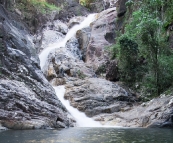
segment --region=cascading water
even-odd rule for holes
[[[98,122],[97,122],[92,119],[88,117],[83,113],[79,111],[71,106],[70,105],[69,101],[68,101],[64,99],[65,87],[63,86],[57,86],[59,87],[54,87],[56,94],[59,99],[62,103],[67,109],[70,113],[75,119],[77,123],[77,126],[82,127],[101,127],[102,125]],[[95,19],[95,14],[91,14],[82,22],[78,25],[76,25],[70,29],[66,36],[65,37],[62,41],[62,42],[55,43],[51,45],[49,45],[49,47],[42,51],[40,55],[39,54],[40,62],[41,69],[43,69],[44,65],[45,64],[49,53],[53,50],[57,48],[64,47],[69,39],[71,38],[76,34],[77,30],[84,28],[89,26],[91,22],[93,22]]]
[[[70,105],[69,101],[64,99],[65,87],[63,86],[57,86],[59,87],[54,87],[56,93],[59,99],[66,108],[75,119],[77,123],[77,126],[82,127],[101,127],[102,125],[98,122],[97,122],[92,119],[88,117],[83,113],[79,111],[75,108],[71,106]]]
[[[95,19],[95,14],[90,14],[85,20],[78,25],[76,25],[70,29],[64,39],[60,42],[55,43],[48,46],[49,47],[45,49],[40,53],[39,57],[40,61],[40,66],[42,70],[43,68],[49,53],[53,50],[57,48],[64,47],[65,47],[66,44],[68,40],[74,36],[76,34],[77,30],[84,28],[89,26],[91,22],[93,22]]]

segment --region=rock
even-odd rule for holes
[[[109,59],[108,53],[105,51],[105,47],[112,45],[114,42],[116,26],[116,24],[115,20],[117,16],[116,8],[111,8],[102,12],[97,15],[97,20],[91,24],[92,29],[91,31],[91,35],[88,47],[87,46],[86,62],[91,64],[92,65],[93,65],[95,70],[100,66],[106,63]]]
[[[84,28],[80,30],[77,31],[76,36],[79,42],[79,48],[81,52],[82,56],[82,60],[85,61],[86,61],[86,53],[88,44],[89,44],[91,32],[91,28],[89,26],[88,28]]]
[[[138,104],[134,104],[127,110],[123,110],[123,112],[119,112],[108,114],[99,114],[99,115],[94,117],[95,120],[99,120],[102,119],[102,124],[112,125],[128,127],[148,127],[152,128],[165,127],[173,127],[172,122],[172,107],[169,106],[169,100],[173,97],[165,97],[161,98],[156,98],[149,102],[145,104],[145,106]],[[108,120],[111,119],[113,120]]]
[[[64,1],[64,0],[61,2],[61,6],[62,10],[57,14],[56,13],[55,20],[57,20],[58,19],[64,22],[68,22],[70,19],[71,18],[75,16],[84,16],[89,14],[90,13],[88,9],[82,6],[77,2],[75,1],[77,0],[68,0]],[[58,3],[60,3],[59,0]]]
[[[124,16],[124,14],[125,14],[127,10],[126,7],[126,2],[129,0],[118,0],[117,4],[116,5],[118,9],[118,11],[117,16],[120,17]]]
[[[84,20],[85,17],[83,16],[76,16],[72,18],[71,18],[68,23],[68,27],[71,28],[75,25],[79,24],[80,23]]]
[[[4,127],[0,124],[0,132],[3,130],[8,130],[8,128]]]
[[[76,108],[77,108],[81,111],[86,113],[87,116],[92,117],[96,115],[99,115],[103,113],[110,113],[119,112],[123,107],[130,106],[129,102],[130,103],[134,103],[137,99],[133,94],[128,91],[128,92],[122,87],[119,85],[115,83],[113,83],[104,79],[94,78],[90,78],[83,80],[71,81],[67,82],[66,87],[66,89],[65,98],[69,100],[71,105]]]
[[[97,13],[98,13],[109,8],[116,7],[117,0],[95,0],[93,4],[92,2],[89,6],[92,12]]]
[[[0,123],[4,127],[12,129],[24,129],[53,128],[74,126],[74,120],[68,117],[69,115],[66,109],[58,99],[53,88],[50,85],[44,76],[40,69],[38,55],[36,54],[36,50],[34,46],[33,39],[32,35],[30,35],[28,30],[25,26],[21,21],[17,21],[13,18],[11,14],[7,12],[1,4],[0,7],[0,17],[2,17],[2,24],[0,24],[0,32],[1,30],[0,39],[0,77]]]
[[[19,9],[15,9],[15,11],[20,17],[22,15],[21,11]]]
[[[77,77],[82,79],[86,77],[91,77],[95,75],[95,74],[91,68],[86,66],[86,64],[81,60],[80,59],[79,49],[76,49],[76,44],[78,43],[74,42],[77,40],[69,40],[73,43],[67,43],[66,48],[62,48],[56,49],[57,50],[51,52],[48,57],[47,63],[43,70],[44,72],[44,74],[48,80],[52,80],[53,81],[57,79],[58,78],[65,78],[68,82],[68,78],[71,77]]]
[[[64,78],[54,78],[54,79],[50,81],[51,85],[55,86],[64,85],[66,82]]]
[[[54,44],[62,41],[65,36],[64,33],[65,35],[68,31],[68,29],[67,25],[58,20],[52,22],[48,22],[44,25],[45,29],[44,27],[41,32],[37,35],[35,35],[35,41],[36,47],[38,52],[41,52],[43,49],[48,48]]]
[[[55,20],[54,22],[53,20],[53,26],[55,27],[54,30],[59,32],[65,35],[66,33],[67,35],[68,29],[67,25],[63,23],[59,20]]]
[[[82,58],[81,52],[79,48],[79,44],[77,39],[73,37],[72,39],[71,37],[71,39],[67,41],[65,48],[66,46],[66,48],[73,56],[75,58],[78,60],[81,60]]]
[[[112,81],[118,81],[119,80],[119,76],[117,62],[116,60],[112,60],[114,61],[110,61],[107,65],[106,72],[106,79]]]

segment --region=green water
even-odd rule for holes
[[[13,130],[5,131],[1,131],[0,134],[0,143],[173,143],[173,129],[143,129],[137,128],[139,129],[127,128],[68,128],[70,129],[54,130],[19,130],[15,131]]]

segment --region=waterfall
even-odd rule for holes
[[[57,86],[59,87],[54,87],[56,94],[61,102],[66,108],[75,119],[77,123],[77,126],[80,127],[101,127],[102,125],[98,122],[97,122],[92,119],[88,117],[83,113],[79,111],[75,108],[71,106],[70,105],[69,101],[64,99],[65,87],[63,86]]]
[[[65,87],[63,86],[56,86],[58,87],[54,87],[56,94],[59,99],[62,103],[67,109],[72,116],[73,116],[77,123],[76,123],[78,127],[101,127],[102,125],[98,122],[97,122],[92,119],[88,117],[83,113],[79,111],[75,108],[71,106],[70,105],[69,101],[68,101],[64,99]],[[65,47],[67,41],[75,35],[77,31],[78,30],[89,26],[91,22],[93,22],[95,19],[95,14],[90,14],[84,21],[77,25],[76,25],[70,29],[64,39],[60,42],[58,42],[48,46],[48,48],[44,49],[40,54],[39,56],[40,60],[40,64],[42,70],[45,64],[49,53],[53,50],[57,48],[64,47]]]
[[[50,45],[40,53],[39,57],[40,61],[40,66],[42,70],[43,68],[45,63],[47,59],[49,53],[53,50],[57,48],[64,47],[65,47],[67,41],[75,35],[78,30],[89,26],[91,22],[93,22],[95,19],[95,14],[90,14],[84,21],[79,24],[74,26],[69,30],[64,39],[60,42],[55,43]]]

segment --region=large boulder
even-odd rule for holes
[[[47,79],[55,85],[61,85],[68,81],[70,77],[76,78],[83,79],[86,77],[91,77],[95,75],[91,67],[89,67],[81,60],[80,60],[78,51],[74,51],[76,50],[71,47],[76,43],[70,43],[68,42],[66,46],[66,48],[60,48],[56,49],[49,54],[47,61],[43,69],[44,74]],[[74,46],[76,49],[75,45]]]
[[[94,2],[90,3],[90,5],[89,6],[91,11],[97,13],[102,12],[102,11],[107,9],[110,8],[115,7],[116,6],[117,0],[94,0]]]
[[[123,86],[116,83],[113,83],[104,79],[94,78],[88,78],[84,80],[78,80],[70,81],[66,84],[66,88],[65,99],[69,100],[71,105],[81,111],[84,112],[87,116],[92,117],[96,115],[99,115],[103,113],[111,113],[118,112],[128,107],[130,108],[132,105],[132,103],[138,100],[135,96],[135,95],[131,93],[128,89],[123,87]]]
[[[118,15],[117,13],[118,17],[121,17],[125,15],[123,14],[125,14],[127,10],[126,7],[126,2],[129,0],[118,0],[116,4],[116,6],[118,9]]]
[[[82,60],[85,61],[86,61],[86,57],[87,47],[89,43],[91,34],[91,28],[89,27],[85,28],[82,29],[77,31],[76,36],[78,40],[79,44],[79,48],[81,52],[82,56]]]
[[[134,105],[133,107],[129,108],[124,108],[126,109],[121,111],[123,112],[118,112],[111,114],[104,114],[97,116],[94,117],[94,119],[102,122],[102,124],[106,124],[119,126],[130,127],[148,127],[152,128],[159,127],[173,127],[173,97],[171,96],[167,96],[169,97],[163,97],[155,98],[149,102],[143,103],[140,105]]]
[[[90,13],[88,9],[82,6],[75,0],[57,0],[57,4],[58,2],[61,8],[61,10],[57,15],[56,13],[55,19],[58,19],[64,22],[68,22],[70,19],[71,18],[75,16],[84,16]]]
[[[90,40],[88,45],[87,48],[86,58],[86,62],[91,64],[92,66],[93,64],[94,69],[96,69],[100,66],[106,63],[109,59],[108,53],[106,52],[105,47],[110,46],[115,42],[114,40],[115,36],[116,24],[116,20],[115,22],[117,15],[116,8],[111,8],[102,12],[97,15],[97,20],[92,23],[92,27]]]
[[[36,44],[37,51],[38,53],[42,51],[44,49],[49,47],[53,44],[56,43],[61,42],[67,33],[68,32],[68,28],[66,24],[63,23],[59,20],[55,20],[51,22],[46,22],[48,23],[44,24],[44,28],[40,31],[38,35],[35,35],[34,40],[35,46]]]

